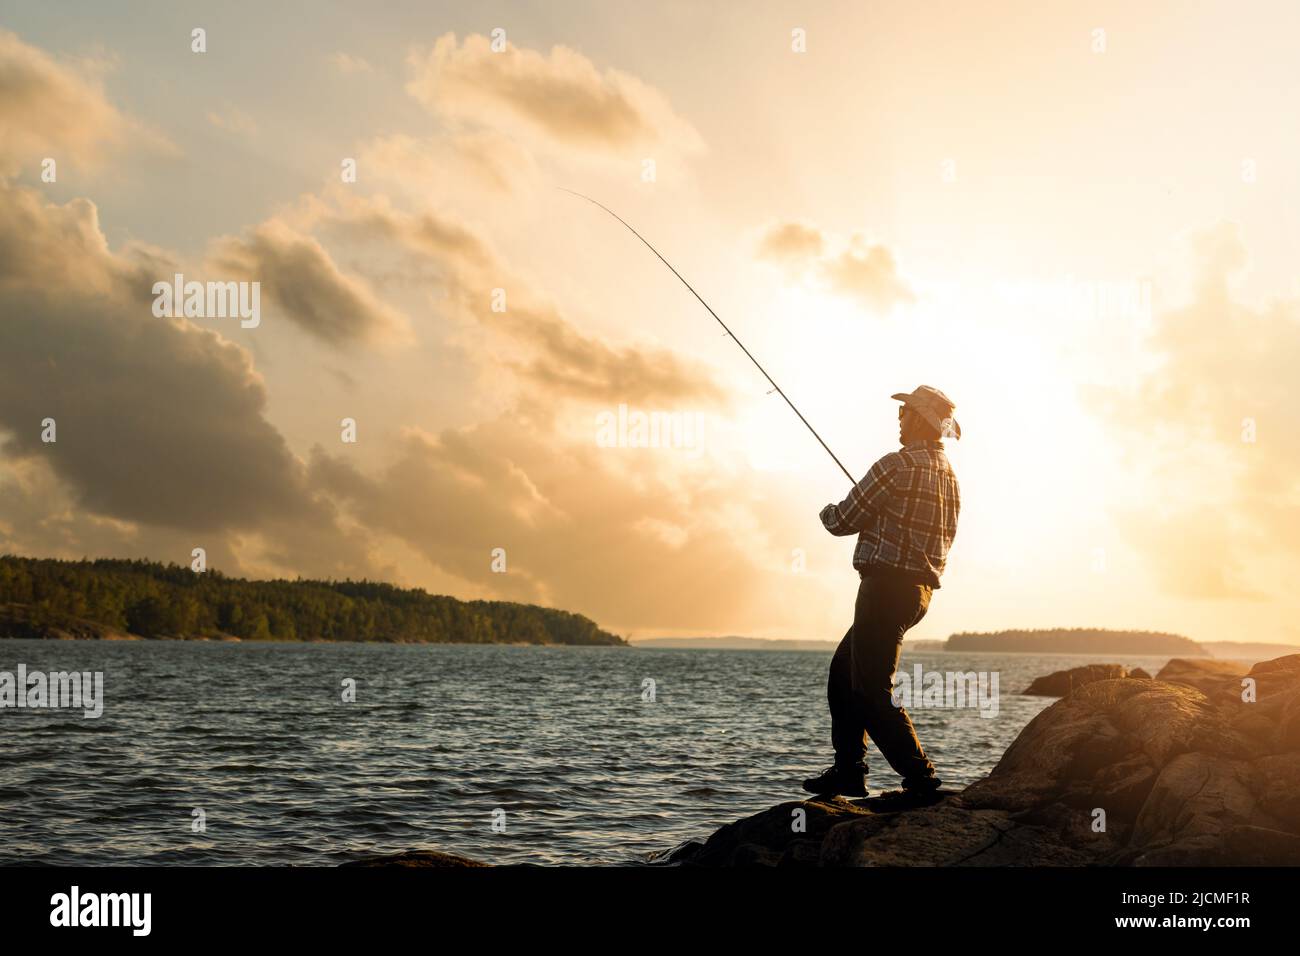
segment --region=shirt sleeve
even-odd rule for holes
[[[825,528],[833,535],[842,536],[862,532],[871,521],[881,513],[884,505],[893,494],[892,473],[896,463],[895,456],[887,455],[876,462],[863,479],[851,489],[847,497],[839,504],[828,504],[819,515]]]

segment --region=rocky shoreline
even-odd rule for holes
[[[856,800],[821,798],[785,802],[720,828],[703,843],[694,840],[660,855],[653,864],[710,867],[747,866],[1161,866],[1300,865],[1300,653],[1246,667],[1221,660],[1172,660],[1153,678],[1129,675],[1085,682],[1035,717],[1023,730],[988,776],[960,791],[942,790],[923,805],[907,804],[897,792]],[[360,866],[463,866],[484,864],[433,850],[352,862]]]
[[[12,603],[0,603],[0,636],[6,638],[36,640],[142,640],[139,636],[90,620],[66,614],[45,612],[39,613],[30,607]]]
[[[944,791],[928,806],[901,807],[887,796],[851,801],[838,798],[787,802],[723,827],[704,843],[689,843],[665,855],[664,862],[690,866],[1139,866],[1300,865],[1300,654],[1245,667],[1215,660],[1171,660],[1154,679],[1127,676],[1087,682],[1039,714],[1024,729],[989,775],[961,791]]]

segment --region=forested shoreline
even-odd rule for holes
[[[274,580],[262,581],[233,578],[213,570],[197,573],[183,566],[140,560],[106,559],[71,561],[2,555],[0,559],[0,637],[93,637],[132,636],[155,639],[236,638],[253,641],[327,641],[413,643],[512,643],[586,645],[623,645],[624,641],[580,614],[514,602],[458,599],[371,581]]]

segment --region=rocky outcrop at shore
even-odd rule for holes
[[[1091,664],[1055,672],[1035,679],[1022,693],[1026,695],[1062,697],[1087,684],[1103,680],[1120,679],[1130,676],[1127,668],[1119,664]]]
[[[104,624],[67,614],[37,610],[28,606],[12,603],[0,604],[0,637],[7,638],[45,640],[139,640],[138,636]]]
[[[1217,660],[1173,660],[1153,679],[1114,678],[1087,683],[1032,719],[988,776],[959,792],[942,792],[929,806],[901,806],[896,798],[793,800],[722,828],[704,843],[689,843],[665,855],[659,862],[699,866],[766,865],[770,866],[1243,865],[1300,865],[1300,654],[1244,667]]]
[[[1173,683],[1183,684],[1201,690],[1211,690],[1221,685],[1227,680],[1237,678],[1251,670],[1239,661],[1219,660],[1190,660],[1174,658],[1170,660],[1157,675],[1158,679]]]

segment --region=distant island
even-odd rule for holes
[[[259,581],[228,577],[217,571],[196,572],[184,567],[141,560],[110,559],[69,561],[0,555],[0,637],[50,639],[105,639],[139,637],[149,639],[236,639],[252,641],[324,641],[406,643],[506,643],[621,646],[627,643],[582,615],[533,605],[501,601],[466,601],[378,582],[362,581],[279,580]]]
[[[1183,636],[1158,632],[1076,628],[1070,629],[1016,630],[958,633],[946,640],[906,640],[903,645],[904,653],[966,652],[1103,654],[1184,657],[1212,657],[1252,662],[1300,652],[1300,646],[1280,643],[1216,641],[1197,642]],[[634,638],[629,641],[634,647],[656,649],[798,651],[832,652],[839,640],[766,639],[736,636]]]
[[[1063,653],[1133,654],[1179,657],[1212,656],[1208,650],[1188,637],[1164,632],[1117,630],[1094,628],[1007,630],[992,632],[961,632],[948,637],[945,648],[948,652]]]

